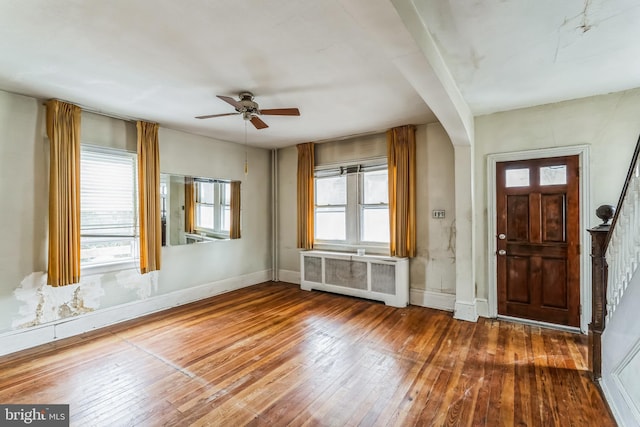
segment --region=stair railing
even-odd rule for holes
[[[640,164],[639,160],[640,148],[640,138],[634,152],[630,166],[605,244],[605,255],[608,268],[608,277],[606,289],[606,322],[608,323],[615,312],[630,282],[640,263]]]

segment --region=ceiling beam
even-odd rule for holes
[[[395,58],[393,62],[418,93],[436,116],[447,132],[454,145],[472,145],[474,140],[474,118],[468,105],[464,99],[443,58],[425,22],[421,18],[412,0],[391,0],[394,7],[419,48],[420,52],[405,56]]]

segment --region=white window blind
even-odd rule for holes
[[[82,145],[81,150],[80,200],[81,210],[81,265],[85,266],[105,264],[132,260],[137,257],[138,220],[136,155],[123,151],[106,149]]]

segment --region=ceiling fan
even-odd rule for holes
[[[268,125],[258,117],[261,115],[272,115],[295,116],[300,116],[299,108],[259,109],[258,104],[253,99],[255,98],[251,92],[241,92],[239,95],[239,101],[227,96],[218,95],[216,96],[234,107],[237,112],[231,113],[226,113],[200,116],[194,117],[198,119],[205,119],[233,115],[242,114],[244,119],[250,121],[256,129],[263,129],[268,127]]]

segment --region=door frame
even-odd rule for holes
[[[588,333],[588,327],[591,317],[591,305],[592,297],[591,293],[590,240],[587,231],[590,214],[590,194],[589,145],[576,145],[570,146],[491,154],[487,155],[487,246],[489,259],[487,260],[488,270],[488,306],[489,316],[494,318],[498,317],[497,308],[497,259],[496,255],[497,249],[496,243],[497,229],[496,187],[496,163],[501,162],[578,155],[579,181],[579,195],[580,201],[579,226],[582,233],[580,239],[580,330],[584,333]]]

